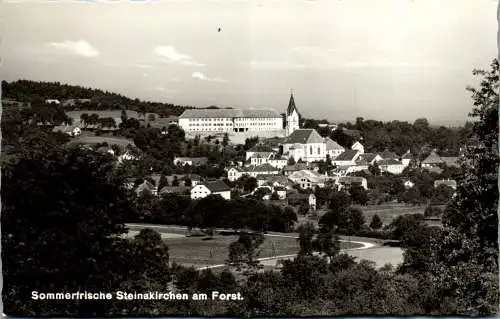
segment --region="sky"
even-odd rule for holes
[[[132,98],[200,107],[215,105],[223,107],[286,110],[291,90],[298,108],[304,117],[340,121],[353,120],[359,116],[366,119],[411,121],[423,117],[436,124],[453,125],[464,122],[472,108],[471,94],[464,89],[478,82],[472,75],[472,68],[487,68],[497,54],[497,1],[493,0],[178,0],[151,1],[131,0],[88,1],[84,0],[32,1],[4,0],[0,11],[1,58],[0,77],[8,81],[23,79],[42,81],[56,81],[117,92]]]

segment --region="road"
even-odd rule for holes
[[[351,240],[341,239],[340,242],[350,242],[362,245],[361,247],[347,249],[343,249],[343,251],[359,260],[364,259],[375,262],[377,269],[389,263],[395,266],[403,261],[403,253],[401,249],[396,247],[386,247],[376,243],[372,242],[357,240]],[[188,230],[187,227],[179,226],[151,225],[135,224],[127,224],[130,230],[129,236],[137,233],[142,228],[150,228],[159,232],[163,238],[183,237],[183,235],[169,233],[169,230]],[[276,267],[279,260],[293,259],[297,254],[292,255],[284,255],[261,258],[258,259],[263,266]],[[298,238],[298,233],[285,233],[270,232],[264,234],[264,236],[271,237]],[[220,264],[197,268],[200,270],[207,269],[220,268],[225,266],[225,264]],[[233,231],[228,229],[215,229],[215,231]]]

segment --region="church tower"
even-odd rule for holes
[[[287,109],[286,118],[286,126],[285,130],[286,136],[288,136],[294,132],[296,130],[300,128],[300,115],[294,101],[293,92],[292,92],[290,97],[289,104]]]

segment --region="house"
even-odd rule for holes
[[[333,159],[345,151],[345,149],[336,142],[331,139],[332,138],[327,137],[324,139],[326,146],[326,153],[329,155],[330,159]]]
[[[358,185],[362,187],[366,190],[368,189],[367,185],[367,181],[366,178],[362,177],[350,176],[343,176],[345,177],[340,177],[336,179],[335,184],[339,186],[339,190],[343,188],[349,188],[353,185]]]
[[[81,128],[75,125],[59,125],[61,126],[56,126],[53,128],[53,132],[60,132],[65,133],[71,136],[75,137],[81,135]]]
[[[441,157],[441,159],[446,166],[451,167],[460,167],[459,161],[459,157]]]
[[[274,152],[254,152],[247,160],[247,161],[250,165],[254,165],[254,166],[268,163],[270,158],[274,155]]]
[[[325,183],[329,178],[326,176],[310,170],[301,170],[291,174],[289,177],[290,180],[299,185],[303,189],[314,189],[317,187],[324,187]]]
[[[157,195],[157,187],[148,181],[146,179],[144,182],[137,186],[136,190],[135,191],[137,195],[139,195],[143,192],[146,191],[152,194],[153,195]]]
[[[395,159],[384,159],[380,161],[379,160],[378,165],[379,167],[382,172],[388,172],[395,175],[400,174],[402,173],[406,166],[401,162]]]
[[[181,195],[186,194],[190,194],[190,187],[182,186],[165,186],[159,191],[159,195],[172,194],[176,194]]]
[[[293,157],[295,161],[302,160],[309,163],[316,161],[321,161],[326,159],[326,145],[325,141],[317,131],[313,129],[296,129],[286,139],[283,145],[283,154],[289,157]]]
[[[122,163],[125,161],[138,160],[138,156],[133,155],[131,151],[129,150],[126,151],[126,152],[119,156],[118,157],[117,161],[121,164]]]
[[[447,179],[449,180],[436,180],[434,183],[434,187],[436,188],[440,186],[440,185],[444,185],[449,187],[455,190],[456,190],[457,186],[457,182],[455,180],[451,180]]]
[[[228,170],[228,179],[232,182],[238,180],[241,176],[246,175],[256,178],[259,175],[274,175],[279,174],[279,169],[270,165],[266,163],[261,165],[254,166],[240,167],[233,167]]]
[[[308,169],[310,167],[305,163],[295,163],[297,164],[289,165],[285,166],[283,169],[285,176],[288,176],[297,171]]]
[[[246,160],[248,160],[253,156],[256,154],[261,153],[272,153],[274,152],[272,148],[270,146],[263,144],[258,144],[254,146],[247,151],[246,152]]]
[[[200,183],[195,186],[191,189],[191,199],[199,199],[204,198],[210,195],[219,195],[223,198],[227,200],[231,200],[231,188],[226,184],[222,181],[219,180],[215,181],[209,181]]]
[[[290,180],[285,176],[280,174],[275,174],[277,175],[258,175],[256,176],[257,184],[258,186],[267,185],[274,187],[279,186],[287,188],[292,186],[292,184]]]
[[[433,150],[428,157],[421,162],[421,166],[424,168],[436,167],[440,165],[440,164],[444,164],[444,163],[441,158],[436,152],[436,150]]]
[[[352,166],[356,165],[356,161],[362,153],[358,150],[346,150],[334,159],[332,160],[332,164],[338,166]]]
[[[193,166],[200,166],[205,165],[209,162],[207,157],[174,157],[173,164],[176,165],[182,166],[186,165]]]
[[[351,147],[352,150],[356,150],[360,152],[361,154],[364,153],[364,146],[358,141],[359,142],[355,142]]]
[[[390,151],[387,149],[386,148],[383,152],[379,153],[380,157],[385,160],[399,160],[399,156],[395,153]]]
[[[281,170],[282,169],[287,165],[288,161],[288,159],[284,157],[280,156],[276,154],[274,154],[268,159],[267,163],[272,166]]]
[[[413,188],[415,184],[416,183],[411,182],[413,181],[408,180],[404,182],[404,186],[406,189]]]
[[[46,99],[45,102],[45,104],[56,104],[56,105],[60,104],[60,101],[57,99]]]
[[[379,154],[373,153],[362,153],[361,155],[360,153],[359,159],[362,160],[366,161],[368,164],[369,165],[373,165],[383,159]]]

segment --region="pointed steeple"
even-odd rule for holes
[[[291,115],[292,114],[294,110],[298,113],[298,111],[296,107],[293,95],[293,92],[291,92],[291,94],[288,107],[287,110],[287,115]]]

